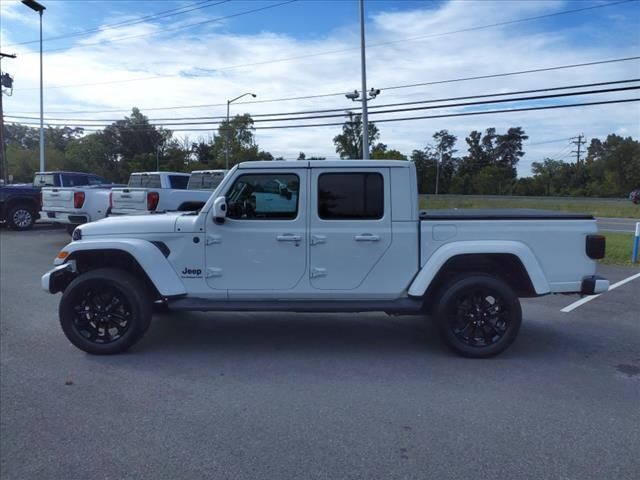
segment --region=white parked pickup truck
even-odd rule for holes
[[[69,233],[79,225],[101,219],[106,217],[109,206],[110,192],[114,185],[106,184],[99,184],[77,187],[46,187],[41,189],[42,210],[39,217],[51,223],[65,224]]]
[[[559,293],[592,294],[607,291],[610,282],[596,275],[596,259],[604,257],[605,243],[592,216],[533,210],[475,210],[418,212],[415,166],[407,161],[342,161],[246,162],[233,168],[199,212],[133,217],[109,218],[76,228],[72,241],[56,256],[54,268],[42,276],[42,287],[49,293],[63,292],[59,310],[61,325],[68,339],[78,348],[97,355],[122,352],[138,341],[149,327],[154,304],[160,302],[170,310],[221,311],[355,312],[382,311],[391,314],[423,314],[432,316],[445,342],[455,351],[468,357],[487,357],[503,351],[514,341],[521,325],[520,298]]]
[[[162,213],[170,211],[192,211],[202,207],[208,199],[213,188],[204,190],[202,184],[211,183],[200,177],[200,187],[188,189],[191,175],[187,173],[169,172],[144,172],[131,174],[126,188],[113,189],[112,196],[112,204],[109,215],[143,215],[153,213]],[[215,181],[212,177],[209,181]]]

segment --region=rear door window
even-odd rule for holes
[[[89,185],[102,185],[110,183],[111,182],[109,182],[103,178],[96,175],[89,175],[88,179],[89,183]]]
[[[88,185],[88,175],[84,174],[62,174],[62,181],[64,187],[69,187],[84,186]]]
[[[372,172],[364,172],[362,173],[327,173],[319,175],[318,184],[318,216],[324,220],[373,220],[382,218],[384,214],[384,191],[383,178],[381,174]]]
[[[189,181],[189,176],[185,175],[169,175],[170,188],[175,189],[186,189]]]

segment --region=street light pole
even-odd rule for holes
[[[256,94],[248,92],[228,101],[227,102],[226,123],[227,131],[225,135],[225,170],[229,170],[229,153],[230,129],[230,104],[250,94],[254,99],[256,96]]]
[[[361,63],[362,85],[363,98],[362,101],[362,149],[363,159],[369,159],[368,127],[367,91],[366,80],[366,66],[365,43],[364,3],[364,0],[360,0],[360,19],[361,53]]]
[[[40,21],[40,140],[39,165],[40,171],[45,171],[44,146],[44,137],[43,114],[43,48],[42,25],[42,21],[43,11],[47,8],[34,0],[23,0],[21,2],[33,10],[39,13]]]
[[[39,160],[40,171],[45,171],[44,144],[44,137],[43,114],[43,52],[42,29],[42,24],[43,9],[39,10],[40,28],[40,151]]]

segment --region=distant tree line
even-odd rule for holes
[[[458,138],[445,130],[435,132],[426,146],[407,155],[380,142],[380,132],[376,123],[370,123],[368,131],[369,148],[373,159],[394,159],[412,161],[416,165],[419,193],[435,193],[436,185],[440,194],[475,194],[611,196],[626,196],[630,190],[640,187],[640,141],[611,134],[604,141],[593,137],[587,149],[585,158],[578,164],[547,158],[532,163],[532,176],[517,178],[517,165],[525,154],[524,144],[528,137],[522,127],[510,127],[505,133],[489,127],[483,132],[473,130],[464,140],[466,148],[457,150]],[[156,170],[187,171],[202,169],[224,168],[226,149],[230,165],[249,160],[281,160],[256,144],[252,118],[249,114],[237,115],[228,122],[223,121],[209,137],[191,141],[188,137],[176,138],[170,130],[154,125],[135,107],[131,114],[99,131],[85,134],[84,129],[67,127],[46,127],[45,135],[47,170],[61,169],[93,172],[120,183],[126,182],[130,172]],[[16,182],[29,182],[38,168],[39,129],[10,123],[6,128],[7,155],[10,173]],[[344,160],[362,158],[362,124],[360,115],[351,114],[333,140],[336,151]],[[299,152],[298,160],[322,159]]]

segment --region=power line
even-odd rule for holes
[[[580,107],[635,102],[640,101],[640,98],[632,98],[630,99],[609,100],[603,101],[578,103],[570,104],[550,105],[535,107],[527,107],[508,109],[490,110],[434,115],[414,117],[409,117],[378,119],[375,123],[381,123],[405,121],[428,119],[448,118],[483,115],[490,114],[502,114],[527,111],[537,111],[553,109]],[[332,122],[330,123],[267,126],[252,127],[252,129],[258,130],[319,127],[340,126],[345,122]],[[140,129],[156,129],[156,125],[138,125],[140,126],[122,127],[117,127],[131,130]],[[175,129],[170,129],[172,132],[181,131],[206,131],[210,132],[213,128],[197,128]],[[66,125],[71,127],[76,126],[86,131],[93,132],[101,131],[104,129],[88,129],[75,125]],[[22,123],[22,125],[31,126],[36,124]]]
[[[574,68],[621,62],[634,61],[640,59],[640,56],[604,60],[542,68],[500,73],[478,76],[458,78],[434,81],[387,87],[380,88],[382,90],[388,90],[449,83],[469,81],[484,79],[504,77]],[[337,96],[343,96],[346,92],[330,93],[305,96],[288,97],[249,101],[237,102],[237,105],[267,103]],[[140,110],[149,111],[202,108],[226,106],[226,102],[216,104],[207,104],[180,106],[140,108]],[[113,110],[58,111],[49,111],[49,113],[57,114],[94,113],[106,113],[129,112],[129,108],[125,109]],[[24,112],[14,112],[27,114],[40,112],[26,111]],[[95,84],[84,84],[87,85],[97,85]]]
[[[485,100],[447,104],[432,105],[416,107],[398,108],[387,110],[378,110],[369,112],[373,115],[378,114],[399,113],[412,111],[474,106],[493,104],[552,99],[573,96],[620,92],[640,89],[640,86],[629,86],[624,87],[574,92],[558,93],[546,95],[540,95],[492,100]],[[345,117],[344,112],[337,114],[329,114],[299,117],[269,118],[262,118],[253,120],[253,123],[291,121],[304,121],[325,118]],[[162,126],[208,125],[220,125],[222,121],[195,121],[183,122],[181,118],[176,121],[172,121],[164,123],[153,122],[155,125]],[[90,121],[78,125],[97,126],[104,126],[104,122]],[[53,123],[49,122],[49,125],[63,126],[69,123]]]
[[[564,138],[560,139],[543,141],[541,142],[529,143],[526,145],[530,146],[534,146],[548,144],[552,143],[567,142],[573,138],[574,137],[567,137],[569,138]]]
[[[45,53],[69,50],[72,48],[76,49],[99,45],[110,44],[135,38],[148,37],[165,33],[169,31],[175,31],[217,22],[228,19],[252,13],[255,13],[299,1],[297,0],[288,0],[283,2],[232,14],[202,21],[189,24],[165,28],[159,31],[114,38],[115,39],[108,39],[98,42],[86,43],[69,47],[44,50]],[[38,52],[27,52],[22,55],[30,55]],[[159,77],[151,77],[148,79],[161,78]],[[624,0],[627,1],[637,1],[635,0]],[[175,78],[175,75],[170,76]]]
[[[365,47],[372,48],[399,43],[405,43],[424,40],[430,38],[474,31],[547,18],[607,7],[637,1],[639,0],[622,0],[620,1],[569,10],[508,21],[470,27],[463,29],[405,38],[386,42],[370,44]],[[283,62],[332,54],[348,52],[359,50],[359,46],[343,49],[300,55],[292,57],[277,59],[273,59],[257,62],[207,69],[213,72],[218,71]],[[186,28],[216,21],[220,19],[213,19],[202,22],[172,28],[164,29],[160,32],[136,35],[107,40],[110,43],[137,37],[148,36],[172,30]],[[154,76],[111,82],[116,83],[175,77],[177,75]],[[95,45],[101,45],[105,42],[94,42],[80,45],[72,48],[78,48]],[[270,8],[297,1],[298,0],[291,0],[279,4],[261,8],[263,9]],[[47,88],[62,88],[70,86],[89,86],[87,84],[56,86]],[[44,52],[52,52],[66,50],[68,48],[49,49]],[[28,52],[23,55],[33,54],[37,52]],[[220,18],[229,18],[237,15]]]
[[[45,38],[43,41],[47,42],[91,34],[113,29],[121,28],[130,26],[145,22],[149,20],[157,20],[190,12],[196,10],[213,7],[224,3],[228,3],[231,0],[223,0],[212,4],[212,0],[205,0],[184,6],[159,12],[153,14],[135,18],[127,21],[104,25],[85,30],[57,36]],[[9,47],[38,43],[39,39],[35,40],[27,41],[6,46]]]
[[[451,101],[484,98],[508,96],[544,92],[601,86],[628,83],[633,83],[640,82],[640,78],[635,79],[631,79],[603,82],[536,89],[494,93],[477,95],[432,99],[396,103],[371,106],[370,108],[380,109],[381,108]],[[258,114],[251,114],[252,118],[284,116],[337,112],[344,112],[345,108],[327,109],[305,111]],[[178,120],[223,120],[227,117],[219,116],[204,116],[202,117],[181,117],[147,118],[151,122],[156,122]],[[50,121],[107,122],[116,122],[123,119],[97,119],[75,118],[61,118],[49,117],[46,119]],[[39,117],[12,115],[7,116],[11,118],[22,119],[39,119]],[[347,110],[358,110],[362,107],[355,107]],[[342,116],[342,114],[333,116]]]

